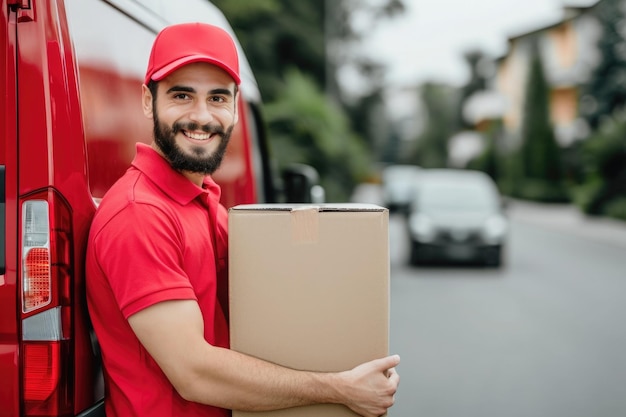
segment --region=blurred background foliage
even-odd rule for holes
[[[293,68],[285,73],[284,86],[275,99],[265,105],[265,113],[271,133],[271,144],[274,157],[284,165],[294,162],[307,164],[315,167],[320,174],[320,181],[331,201],[345,200],[348,193],[356,183],[367,176],[370,163],[369,155],[361,139],[351,130],[349,119],[340,106],[329,100],[312,78],[297,69]]]
[[[581,144],[579,166],[583,176],[573,191],[573,199],[585,213],[593,215],[606,215],[626,221],[626,114],[626,41],[624,27],[624,3],[619,0],[603,0],[599,3],[598,12],[602,33],[598,43],[600,62],[593,72],[581,98],[580,111],[586,118],[592,129],[590,137]]]
[[[374,159],[367,144],[372,142],[366,121],[370,110],[380,106],[380,97],[382,65],[364,57],[344,53],[349,50],[342,46],[359,40],[362,35],[353,25],[353,13],[357,11],[373,21],[403,12],[404,6],[400,0],[386,0],[375,3],[359,0],[266,0],[260,1],[238,0],[212,0],[222,10],[236,33],[255,73],[264,102],[264,114],[271,146],[278,171],[291,163],[307,163],[318,170],[328,201],[347,201],[355,185],[370,178]],[[371,89],[365,97],[354,99],[345,97],[337,79],[337,67],[348,62],[359,70],[360,76],[370,80]]]
[[[464,56],[470,75],[466,84],[460,88],[436,83],[425,83],[416,89],[423,115],[417,122],[410,141],[403,140],[398,128],[390,121],[384,95],[389,93],[383,82],[385,65],[369,56],[359,55],[357,45],[372,25],[403,13],[406,8],[402,0],[262,0],[211,0],[223,11],[239,38],[256,75],[265,104],[263,110],[277,171],[294,162],[312,165],[319,173],[329,201],[346,201],[357,183],[377,180],[381,165],[396,163],[412,164],[427,168],[445,167],[449,165],[449,141],[456,133],[475,128],[463,115],[463,104],[474,94],[488,89],[488,81],[480,67],[485,58],[480,50],[468,50]],[[535,54],[528,70],[522,124],[517,147],[502,147],[504,131],[501,120],[479,129],[485,143],[482,152],[467,163],[465,167],[482,170],[494,177],[504,193],[512,197],[546,202],[573,203],[590,215],[607,215],[626,220],[626,94],[626,42],[624,38],[622,0],[599,0],[595,12],[602,28],[598,43],[599,64],[580,90],[579,112],[590,127],[588,137],[565,146],[558,145],[550,118],[550,90],[539,54]],[[358,96],[348,94],[342,89],[339,73],[349,65],[365,86]]]
[[[512,185],[509,190],[510,194],[517,197],[548,202],[567,202],[569,198],[563,180],[559,146],[555,138],[554,127],[550,120],[549,86],[545,77],[542,60],[537,50],[538,46],[534,45],[527,85],[521,134],[521,144],[518,157],[521,168],[521,174]]]
[[[446,166],[448,158],[448,151],[447,138],[451,137],[459,127],[455,112],[455,103],[458,99],[456,91],[449,86],[435,83],[425,83],[420,89],[420,94],[423,106],[424,116],[424,124],[421,132],[414,141],[415,146],[409,153],[409,158],[406,162],[414,164],[424,168],[438,168]]]
[[[611,117],[604,117],[603,122],[588,140],[584,142],[581,151],[584,156],[583,167],[585,174],[585,180],[575,189],[574,200],[585,212],[594,215],[606,215],[626,220],[626,113],[623,109],[613,112]]]

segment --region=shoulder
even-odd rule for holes
[[[144,231],[156,227],[163,227],[170,228],[177,223],[177,210],[173,205],[170,198],[166,195],[151,181],[139,171],[131,169],[111,187],[102,200],[96,212],[92,222],[91,233],[96,234],[114,224],[115,233],[122,234],[131,230],[139,229]]]

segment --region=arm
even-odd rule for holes
[[[349,371],[334,373],[322,373],[298,371],[283,367],[230,350],[212,346],[203,339],[203,321],[197,302],[189,300],[159,302],[131,316],[128,321],[139,340],[161,368],[179,394],[187,400],[230,409],[260,411],[320,403],[341,403],[363,416],[381,416],[393,403],[393,398],[400,378],[393,368],[400,362],[396,355],[363,364]]]

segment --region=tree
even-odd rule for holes
[[[341,93],[337,79],[338,69],[346,65],[354,65],[362,76],[373,81],[368,84],[380,88],[383,65],[353,53],[350,46],[361,37],[366,29],[359,29],[355,24],[355,13],[364,14],[374,22],[381,17],[392,15],[403,8],[401,0],[384,0],[374,3],[364,0],[266,0],[260,1],[238,0],[212,0],[224,13],[237,35],[254,71],[265,105],[270,146],[274,151],[277,166],[283,166],[291,162],[307,162],[319,171],[322,183],[328,184],[327,194],[330,198],[348,195],[356,180],[364,176],[362,170],[369,159],[365,136],[372,134],[362,127],[365,120],[361,111],[349,112],[349,105]],[[337,154],[335,147],[339,147],[343,150]],[[337,122],[336,118],[343,118],[343,122]],[[331,49],[338,53],[328,54]]]
[[[545,77],[541,58],[536,44],[531,59],[524,106],[520,153],[523,181],[521,191],[521,197],[552,201],[559,201],[566,199],[562,179],[563,175],[560,157],[560,148],[556,140],[553,126],[550,120],[550,105],[549,98],[550,88]]]
[[[457,117],[458,121],[457,122],[460,128],[468,128],[472,126],[465,119],[463,115],[463,107],[467,99],[476,93],[487,89],[487,79],[482,68],[486,57],[482,51],[478,50],[469,50],[464,55],[465,60],[470,70],[470,79],[460,90],[460,95],[458,103]]]
[[[262,95],[266,101],[273,101],[282,87],[285,74],[292,68],[296,68],[312,77],[320,85],[324,85],[325,65],[324,8],[322,2],[310,0],[306,1],[268,0],[259,1],[239,0],[211,0],[214,4],[222,10],[236,33],[239,39],[256,76]]]
[[[255,73],[265,100],[272,101],[281,85],[281,80],[290,69],[295,68],[311,77],[327,92],[341,89],[337,79],[337,73],[341,67],[354,66],[363,78],[380,80],[384,65],[357,52],[357,48],[352,48],[364,37],[371,26],[383,19],[402,13],[405,9],[402,0],[383,0],[375,3],[364,0],[266,0],[260,1],[238,0],[211,0],[223,12],[236,33]],[[369,21],[370,25],[356,25],[354,20]],[[339,90],[337,99],[343,103],[343,99]]]
[[[593,215],[610,214],[608,208],[613,204],[620,201],[623,208],[626,200],[626,110],[616,112],[610,117],[604,119],[602,124],[587,141],[582,144],[583,159],[587,162],[586,170],[587,176],[585,183],[578,190],[578,203],[585,212]],[[622,214],[622,218],[626,219]]]
[[[349,121],[344,111],[328,98],[311,77],[296,70],[292,70],[287,74],[285,83],[278,98],[264,107],[269,128],[273,133],[272,150],[282,168],[291,163],[301,163],[311,165],[318,170],[329,201],[346,201],[349,196],[348,191],[352,189],[355,183],[361,181],[368,175],[369,155],[359,139],[350,129]]]
[[[559,148],[554,133],[554,129],[550,119],[549,87],[544,74],[543,65],[539,54],[535,52],[532,59],[526,91],[526,97],[524,105],[524,119],[522,127],[522,143],[521,147],[524,173],[527,178],[542,180],[561,181],[561,172],[559,156]]]
[[[453,103],[457,101],[456,90],[447,86],[435,83],[425,83],[421,89],[421,100],[423,104],[424,115],[424,127],[423,131],[416,140],[416,148],[409,162],[427,168],[441,168],[447,166],[448,152],[448,139],[455,132],[454,121],[455,116]]]
[[[602,0],[595,9],[602,31],[597,45],[600,56],[600,61],[593,71],[581,99],[581,112],[593,130],[599,127],[603,117],[610,116],[613,112],[626,104],[626,42],[623,35],[623,24],[624,20],[623,1],[619,0]]]
[[[336,96],[333,98],[345,103],[348,98],[344,97],[342,89],[338,82],[338,74],[342,69],[353,68],[353,73],[364,80],[369,87],[364,91],[363,95],[375,94],[380,89],[385,69],[385,64],[363,53],[362,49],[356,47],[381,20],[391,18],[401,14],[406,10],[402,0],[381,0],[374,2],[367,0],[324,0],[326,21],[327,65],[327,91]]]

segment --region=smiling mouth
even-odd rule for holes
[[[187,137],[194,140],[201,141],[206,141],[210,139],[215,134],[211,133],[204,133],[206,132],[199,133],[182,130],[182,133]]]

